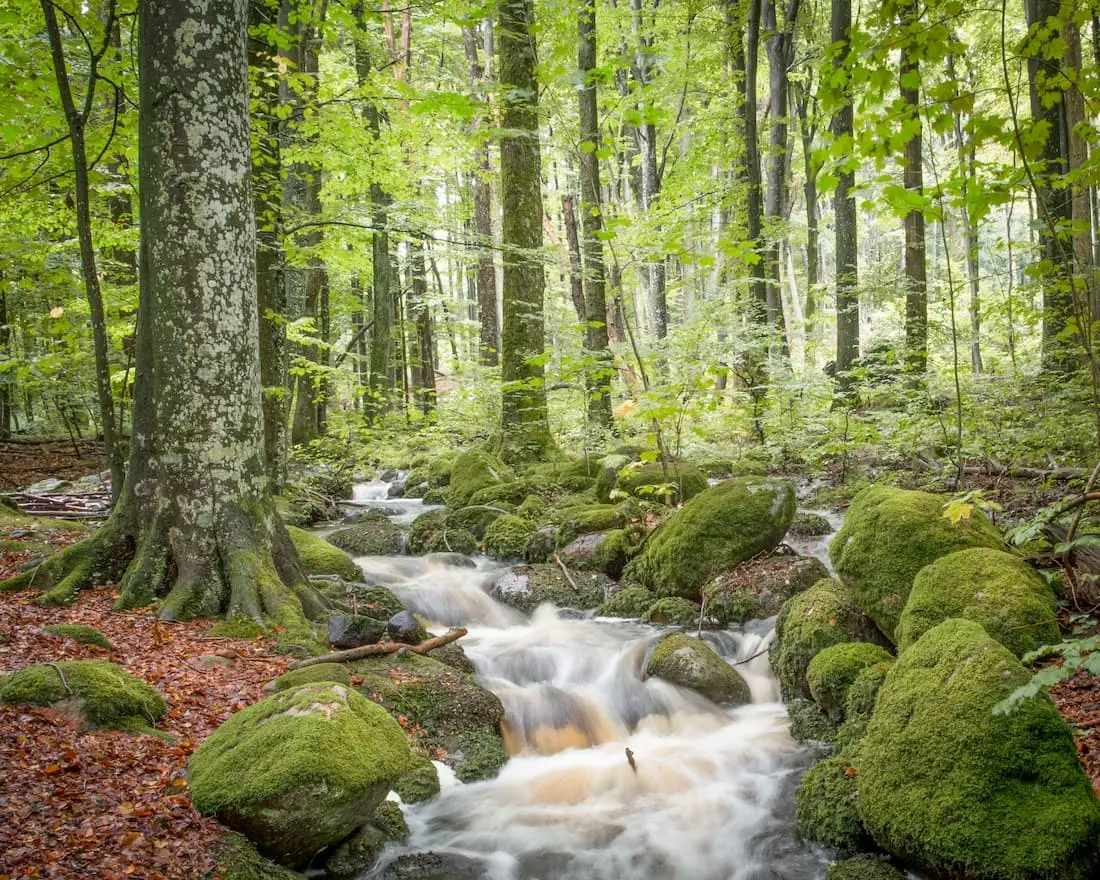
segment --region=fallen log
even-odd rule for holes
[[[347,662],[368,657],[410,652],[423,655],[430,651],[455,641],[469,633],[465,627],[449,631],[445,634],[428,639],[414,646],[395,642],[368,645],[339,651],[298,661],[288,666],[289,671],[329,662]]]

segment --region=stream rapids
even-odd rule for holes
[[[701,635],[720,656],[736,665],[751,689],[752,704],[722,710],[699,695],[643,674],[648,653],[667,628],[623,620],[596,618],[544,605],[529,617],[490,598],[489,589],[506,566],[484,558],[357,557],[367,582],[386,585],[435,632],[462,625],[470,630],[461,642],[481,684],[499,696],[506,710],[504,736],[511,758],[495,779],[462,785],[441,764],[442,793],[427,803],[403,808],[411,833],[407,845],[388,848],[369,877],[384,875],[387,865],[403,854],[431,852],[457,855],[468,877],[504,880],[819,880],[826,874],[827,851],[800,841],[794,828],[794,795],[801,774],[815,756],[812,749],[793,740],[766,650],[774,636],[773,619]],[[419,501],[386,499],[387,484],[377,482],[355,487],[354,506],[383,508],[396,522],[407,523],[426,509]],[[828,538],[809,540],[795,549],[824,558]]]

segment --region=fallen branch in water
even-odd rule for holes
[[[396,642],[369,645],[334,652],[316,657],[308,658],[291,664],[287,669],[294,670],[328,662],[346,662],[373,656],[382,656],[391,654],[408,652],[422,654],[455,641],[468,633],[467,628],[459,628],[424,641],[414,646]]]
[[[768,646],[759,651],[747,658],[731,663],[732,666],[741,665],[749,662],[766,653],[768,653],[770,646]]]

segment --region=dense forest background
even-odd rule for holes
[[[377,459],[382,444],[460,443],[490,436],[501,422],[501,388],[548,399],[549,426],[558,445],[575,451],[602,448],[610,434],[643,435],[668,456],[699,449],[842,477],[862,461],[900,460],[936,471],[1087,463],[1097,446],[1097,288],[1100,218],[1094,153],[1100,31],[1093,4],[1030,0],[984,6],[943,0],[857,4],[811,0],[542,0],[507,4],[513,27],[501,34],[501,9],[465,2],[254,1],[250,5],[254,196],[269,467],[278,487],[285,478],[288,448],[329,459]],[[0,250],[0,435],[50,432],[101,436],[117,469],[129,423],[138,278],[137,49],[133,3],[0,2]],[[524,162],[537,162],[538,192],[516,184]],[[502,162],[530,130],[538,149]]]

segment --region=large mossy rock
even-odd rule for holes
[[[352,555],[394,555],[402,553],[405,542],[405,533],[402,528],[382,516],[340,528],[328,536],[328,542]]]
[[[27,666],[0,680],[0,703],[21,706],[48,706],[63,704],[79,712],[85,724],[92,728],[130,730],[148,729],[166,714],[166,705],[159,691],[114,663],[105,661],[77,660]]]
[[[948,618],[962,618],[976,621],[992,637],[1018,656],[1061,640],[1055,611],[1057,602],[1052,591],[1032,567],[1021,559],[1007,552],[989,548],[974,548],[946,555],[926,566],[918,572],[895,634],[899,650],[904,650],[916,642],[924,633]]]
[[[417,517],[410,526],[407,548],[411,555],[423,555],[431,553],[453,553],[470,554],[477,550],[477,540],[473,534],[465,529],[447,527],[445,513],[440,510],[433,510],[424,513]]]
[[[342,842],[327,856],[324,866],[326,878],[334,880],[351,880],[361,877],[371,869],[387,843],[402,843],[409,837],[409,829],[399,805],[392,801],[386,800],[376,809],[369,824],[363,826]]]
[[[749,620],[767,618],[777,614],[783,602],[829,576],[827,568],[816,557],[795,555],[775,555],[745,563],[730,571],[718,574],[704,586],[702,592],[707,618],[720,626],[743,623]]]
[[[833,645],[822,650],[813,657],[807,668],[807,682],[813,698],[832,721],[838,722],[844,719],[846,701],[849,690],[859,675],[865,668],[890,661],[892,656],[880,645],[863,642],[854,642]]]
[[[498,697],[476,683],[471,675],[463,673],[428,656],[406,653],[366,660],[356,665],[353,671],[363,679],[359,688],[363,695],[385,707],[392,715],[405,717],[424,751],[431,753],[442,750],[460,780],[466,783],[493,777],[507,759],[500,728],[504,715],[504,709]]]
[[[618,472],[614,488],[631,496],[649,498],[672,504],[691,499],[708,488],[707,478],[695,465],[684,462],[671,462],[664,466],[658,462],[628,464]],[[667,487],[661,491],[658,487]]]
[[[793,516],[796,501],[793,488],[788,482],[771,478],[750,476],[730,480],[703,491],[659,527],[624,571],[624,578],[644,584],[664,596],[673,595],[699,601],[702,587],[718,573],[730,570],[755,556],[774,550],[784,536]]]
[[[582,501],[558,506],[551,513],[551,519],[558,528],[557,539],[559,547],[564,547],[580,536],[593,533],[622,528],[626,523],[627,517],[622,506],[607,504],[595,504]]]
[[[645,533],[641,527],[632,526],[625,529],[617,529],[580,535],[559,550],[558,556],[567,567],[588,571],[600,571],[614,579],[619,577],[628,561],[635,553]]]
[[[448,505],[453,508],[463,507],[469,504],[474,494],[494,484],[513,481],[516,476],[500,459],[484,450],[472,449],[458,455],[454,460],[446,495]]]
[[[277,861],[295,868],[306,865],[317,851],[340,841],[366,823],[392,787],[414,762],[402,728],[381,708],[342,684],[320,683],[283,691],[235,714],[210,735],[193,755],[189,764],[191,798],[196,809],[246,836]]]
[[[996,705],[1032,677],[1015,656],[974,622],[954,618],[936,626],[900,655],[879,691],[875,710],[860,746],[860,815],[878,844],[900,858],[947,876],[964,876],[969,880],[1084,880],[1095,876],[1100,838],[1100,805],[1078,760],[1071,732],[1045,693],[1025,701],[1006,715],[993,713]]]
[[[492,588],[491,595],[494,599],[528,613],[544,603],[550,603],[557,606],[585,610],[596,608],[602,604],[613,583],[609,578],[599,572],[563,571],[558,565],[550,563],[516,565],[497,579]]]
[[[811,660],[821,651],[833,645],[849,642],[885,643],[885,639],[877,630],[872,621],[859,610],[850,591],[838,581],[826,579],[784,603],[776,620],[776,639],[769,653],[771,665],[779,681],[784,700],[800,697],[804,699],[812,699],[806,673]]]
[[[840,579],[851,588],[859,606],[892,641],[916,575],[924,566],[949,553],[974,547],[1000,548],[1004,545],[997,530],[981,512],[975,509],[968,518],[954,522],[943,515],[944,498],[934,494],[877,486],[863,490],[855,496],[842,526],[830,545],[830,557]]]
[[[213,855],[215,866],[209,873],[204,876],[203,880],[305,880],[305,875],[274,863],[262,856],[248,840],[240,834],[230,833],[218,843]]]
[[[646,587],[639,585],[630,585],[618,590],[612,594],[598,607],[597,616],[606,617],[631,618],[641,618],[657,600],[657,595]]]
[[[602,503],[608,503],[612,492],[618,479],[619,472],[634,460],[632,455],[612,453],[604,457],[597,465],[595,489],[597,500]]]
[[[317,535],[293,526],[288,526],[287,530],[299,556],[304,572],[311,575],[332,575],[356,582],[362,578],[362,572],[351,557],[342,550]]]
[[[450,532],[464,530],[470,532],[477,540],[483,540],[490,527],[496,520],[508,514],[510,511],[498,506],[486,505],[469,505],[453,511],[447,514],[444,521],[446,527]]]
[[[657,677],[676,685],[694,690],[718,705],[741,705],[752,701],[749,687],[739,673],[700,640],[682,633],[672,633],[661,639],[651,652],[646,665],[646,675]]]
[[[816,762],[804,775],[796,795],[796,821],[799,833],[805,839],[831,847],[843,854],[852,854],[873,848],[873,842],[861,819],[859,810],[860,788],[859,771],[845,755],[839,755]]]
[[[484,536],[484,553],[491,558],[504,561],[521,560],[525,557],[527,544],[536,529],[529,520],[513,515],[504,515],[496,519],[488,528]]]

